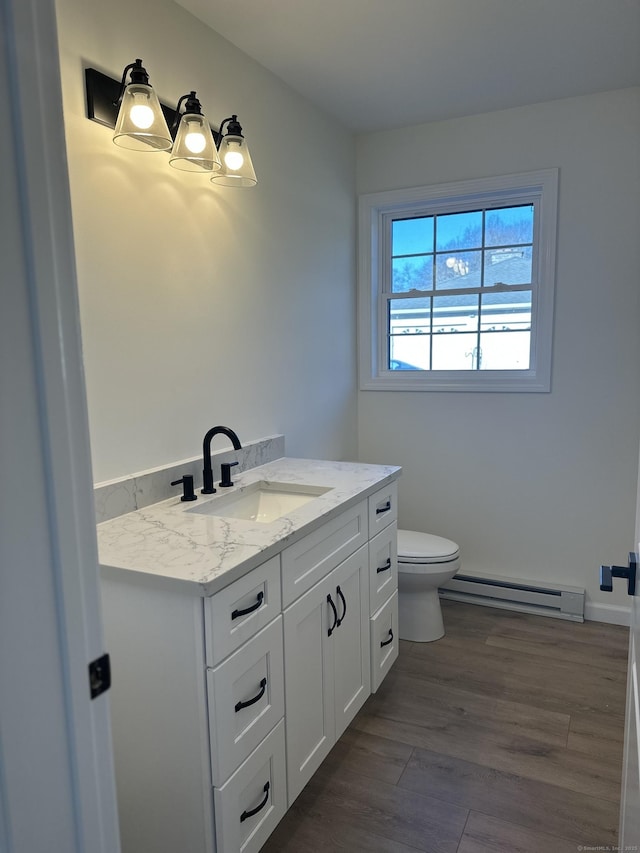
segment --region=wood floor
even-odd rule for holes
[[[458,603],[443,601],[446,636],[433,644],[401,643],[400,657],[376,695],[372,695],[260,852],[265,853],[416,853],[576,853],[580,846],[613,850],[617,834],[625,700],[628,629],[592,622],[581,624]]]

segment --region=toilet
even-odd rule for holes
[[[445,634],[438,592],[438,588],[455,576],[461,565],[458,545],[449,539],[417,531],[398,530],[398,585],[399,603],[398,630],[401,639],[417,642],[430,642],[440,638]]]

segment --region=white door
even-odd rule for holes
[[[0,849],[5,853],[117,853],[119,846],[108,709],[108,693],[90,699],[88,663],[103,654],[91,468],[82,363],[54,4],[53,0],[0,0],[0,98],[5,107],[5,128],[0,137],[2,188],[0,195],[0,255],[2,266],[0,329],[0,464],[3,480],[0,501]]]
[[[640,650],[640,576],[636,575],[635,595],[631,598],[626,712],[625,723],[624,757],[621,797],[620,822],[618,846],[620,850],[636,848],[640,850],[640,770],[639,735],[640,729],[639,708],[640,700],[638,684],[638,654]],[[636,511],[636,539],[638,549],[635,556],[640,555],[640,467],[639,465]]]

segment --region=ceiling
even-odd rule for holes
[[[640,85],[640,0],[177,0],[178,3],[353,132],[367,132],[462,116],[567,97]]]

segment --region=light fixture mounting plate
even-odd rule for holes
[[[85,68],[85,82],[87,115],[89,119],[114,130],[116,124],[119,108],[119,101],[121,85],[120,81],[112,78],[92,68]],[[169,128],[173,127],[176,111],[161,102],[159,103]],[[215,142],[218,146],[221,136],[217,130],[211,127]]]

